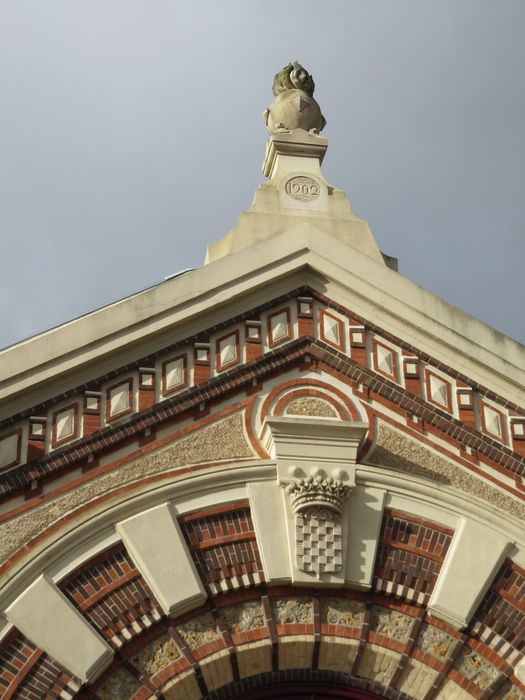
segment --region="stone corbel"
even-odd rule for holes
[[[348,537],[348,505],[347,498],[355,488],[355,468],[358,449],[369,427],[364,423],[294,416],[290,417],[274,417],[266,419],[262,435],[264,446],[276,462],[283,509],[292,583],[311,584],[314,580],[325,585],[343,586],[345,579],[346,552]]]

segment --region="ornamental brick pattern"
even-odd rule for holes
[[[57,698],[66,699],[73,697],[73,694],[80,688],[80,681],[75,679],[56,662],[44,653],[24,678],[17,690],[16,698],[27,698],[27,700],[49,700]]]
[[[119,653],[128,663],[115,663],[95,687],[95,696],[104,700],[144,700],[156,693],[167,698],[191,698],[195,700],[226,700],[246,689],[268,686],[282,680],[325,680],[328,685],[335,684],[372,691],[383,697],[411,700],[432,700],[438,697],[522,700],[524,690],[512,675],[512,668],[486,645],[470,638],[427,614],[423,608],[394,601],[391,597],[354,591],[314,591],[307,589],[300,593],[290,585],[269,589],[248,589],[226,592],[192,613],[186,613],[168,623],[162,621],[145,634],[129,642]]]
[[[21,700],[41,700],[45,698],[51,700],[72,698],[79,689],[81,684],[79,680],[75,678],[44,652],[36,647],[23,635],[15,630],[5,639],[0,647],[0,696],[6,700],[10,698]]]
[[[161,609],[122,545],[118,545],[107,553],[77,570],[60,584],[60,588],[67,597],[114,648],[119,648],[126,641],[139,634],[161,618]]]
[[[180,524],[198,572],[210,593],[214,594],[247,586],[252,586],[264,581],[264,574],[249,508],[247,502],[223,508],[218,508],[213,511],[208,510],[181,517]]]
[[[300,340],[312,341],[316,357],[326,362],[328,366],[351,376],[355,384],[362,387],[365,397],[381,396],[401,410],[405,416],[416,416],[421,430],[442,435],[456,447],[462,447],[470,457],[475,451],[486,460],[517,476],[525,475],[524,441],[509,428],[508,421],[524,423],[525,410],[439,361],[330,300],[331,299],[305,286],[277,298],[148,356],[64,393],[2,422],[0,429],[5,439],[13,429],[27,432],[31,416],[53,416],[53,406],[67,398],[81,399],[86,392],[97,393],[112,382],[122,382],[134,370],[149,370],[152,384],[146,392],[149,399],[131,407],[129,415],[115,427],[108,425],[94,433],[92,424],[78,441],[75,433],[67,440],[72,442],[48,454],[18,455],[10,468],[0,475],[0,494],[5,496],[29,485],[36,479],[47,477],[85,459],[94,452],[101,452],[180,413],[178,403],[181,397],[187,410],[233,389],[238,383],[232,379],[238,376],[243,378],[242,384],[260,380],[273,359],[273,351],[266,352],[264,356],[228,370],[218,377],[210,377],[208,365],[204,375],[194,374],[192,385],[174,397],[156,396],[159,403],[155,405],[153,387],[161,384],[162,360],[176,353],[188,354],[195,344],[202,344],[221,331],[235,332],[239,324],[273,309],[290,310],[300,295],[309,294],[319,313],[332,309],[375,343],[387,342],[394,366],[406,355],[425,367],[439,371],[452,403],[437,404],[430,398],[423,382],[405,381],[396,371],[392,375],[381,374],[371,356],[353,345],[346,354],[324,341],[322,335],[316,339],[312,337],[313,329],[300,326],[298,333],[284,343],[282,350],[289,350]],[[453,384],[460,391],[468,390],[472,396],[472,409],[466,412],[474,416],[474,404],[489,402],[500,415],[502,423],[499,434],[490,433],[480,420],[471,421],[458,406]]]
[[[499,653],[511,663],[516,663],[525,653],[525,571],[507,559],[500,569],[493,583],[480,604],[470,625],[471,632]]]
[[[427,604],[437,579],[442,564],[452,538],[452,531],[432,524],[419,521],[408,514],[386,510],[383,518],[373,580],[375,590],[391,594],[423,605]]]

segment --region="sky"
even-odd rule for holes
[[[182,269],[203,264],[207,243],[221,239],[235,224],[240,211],[249,208],[257,185],[264,180],[261,168],[267,134],[260,115],[271,101],[273,75],[290,61],[298,60],[314,75],[317,99],[327,120],[328,151],[322,168],[326,179],[350,196],[355,214],[367,220],[382,251],[399,258],[400,273],[518,341],[525,343],[524,291],[525,229],[522,207],[525,197],[525,2],[521,0],[264,0],[198,0],[0,0],[0,346],[8,345],[149,286]]]

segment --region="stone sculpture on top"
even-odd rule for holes
[[[297,61],[289,64],[276,74],[273,83],[273,92],[275,98],[270,106],[263,114],[263,118],[269,132],[292,131],[298,128],[318,134],[325,127],[326,121],[317,102],[313,96],[315,85],[312,77]]]

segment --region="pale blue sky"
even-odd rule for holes
[[[148,286],[181,269],[202,264],[207,243],[219,239],[235,224],[239,211],[249,206],[259,181],[266,134],[260,115],[271,100],[272,75],[288,62],[298,58],[315,77],[317,97],[327,121],[328,152],[323,169],[328,180],[349,194],[356,214],[368,220],[382,250],[399,257],[401,273],[519,341],[525,342],[524,299],[525,228],[522,211],[525,176],[525,2],[521,0],[351,0],[298,1],[202,0],[192,3],[162,0],[1,0],[0,9],[0,231],[2,235],[0,345],[5,345]]]

